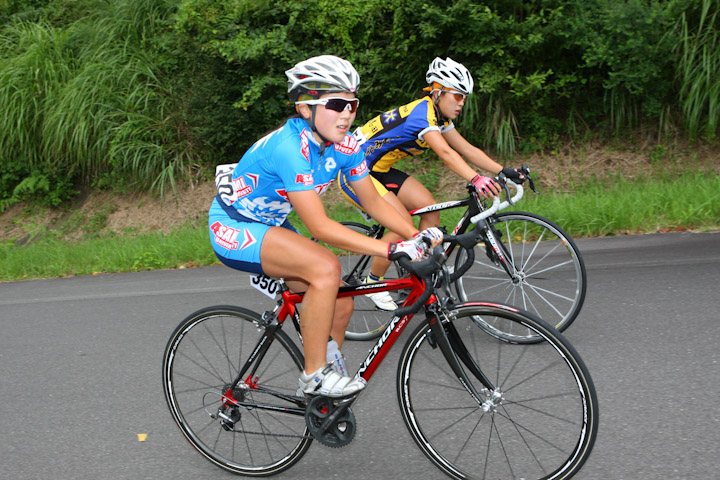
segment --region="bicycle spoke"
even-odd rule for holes
[[[505,302],[535,313],[562,331],[575,320],[583,304],[586,290],[586,276],[583,262],[575,244],[557,226],[537,215],[521,212],[497,213],[493,225],[506,253],[508,273],[505,269],[481,260],[487,254],[486,245],[482,243],[475,247],[476,261],[466,274],[456,281],[456,290],[461,301],[487,300]],[[524,329],[505,331],[500,325],[479,325],[501,340],[516,343],[534,343],[541,340]],[[461,250],[456,257],[455,267],[459,267],[465,257]]]
[[[526,274],[526,278],[538,277],[540,275],[554,270],[564,266],[573,264],[573,260],[567,260],[569,261],[562,262],[539,271]],[[531,270],[532,266],[530,269],[526,269],[527,271]]]
[[[306,452],[312,439],[308,434],[303,415],[297,415],[297,404],[293,402],[302,361],[297,349],[282,331],[276,331],[274,341],[265,344],[266,350],[257,350],[262,332],[257,326],[260,319],[258,315],[237,307],[220,307],[217,311],[210,309],[193,314],[180,324],[168,343],[164,359],[163,376],[167,401],[176,422],[187,439],[204,456],[219,467],[234,473],[253,476],[277,473],[290,467]],[[246,375],[234,386],[250,352],[258,354],[251,368],[252,376]]]
[[[556,304],[548,301],[545,296],[541,294],[541,292],[552,295],[556,298],[564,299],[572,302],[572,299],[571,299],[535,286],[528,284],[528,288],[529,288],[542,300],[543,300],[548,307],[557,314],[558,317],[562,317],[562,312],[557,308]],[[549,322],[552,319],[548,318]]]
[[[422,325],[412,334],[402,355],[398,373],[398,390],[403,417],[417,444],[436,465],[453,478],[474,479],[522,478],[527,479],[551,478],[568,479],[575,473],[586,457],[596,435],[595,404],[594,388],[566,345],[550,328],[529,315],[476,304],[469,304],[453,310],[452,321],[473,360],[495,383],[492,391],[476,385],[482,401],[479,405],[465,388],[452,388],[432,380],[450,377],[451,368],[428,342],[426,326]],[[499,341],[474,325],[478,318],[484,318],[487,322],[504,323],[518,330],[524,329],[542,337],[546,341],[533,345],[514,345]]]

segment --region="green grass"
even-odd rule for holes
[[[129,234],[87,239],[77,243],[67,243],[54,238],[41,239],[20,248],[11,244],[0,245],[0,281],[6,281],[93,274],[105,272],[119,272],[138,271],[209,265],[214,264],[217,260],[210,246],[206,228],[196,227],[184,227],[167,236],[159,233],[136,235]]]
[[[537,213],[553,220],[574,237],[603,236],[607,235],[689,229],[717,228],[720,223],[720,177],[714,174],[687,173],[673,176],[668,174],[652,179],[631,180],[620,177],[610,183],[593,183],[571,195],[558,193],[534,196],[530,194],[520,207],[525,210]]]
[[[720,175],[698,173],[686,173],[677,175],[663,174],[639,180],[622,178],[588,183],[571,194],[544,192],[536,195],[528,190],[525,197],[514,209],[532,212],[545,216],[561,226],[574,238],[687,229],[710,230],[720,228]],[[102,272],[122,272],[212,265],[218,263],[211,249],[206,226],[185,226],[170,234],[120,234],[109,237],[96,237],[76,243],[67,243],[51,237],[33,241],[22,248],[9,243],[0,246],[0,281],[13,281],[40,278],[86,275]],[[359,215],[346,205],[336,205],[329,210],[331,216],[338,220],[362,221]],[[451,228],[458,220],[463,210],[457,209],[442,212],[441,220]]]

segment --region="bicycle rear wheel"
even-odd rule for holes
[[[190,315],[176,328],[167,345],[163,359],[163,382],[166,401],[176,423],[188,441],[206,458],[219,467],[234,473],[250,476],[264,476],[278,473],[292,466],[305,454],[312,442],[302,411],[296,414],[287,413],[285,409],[305,410],[281,395],[294,396],[298,385],[298,378],[304,362],[301,352],[283,331],[277,331],[266,354],[255,361],[259,363],[252,377],[245,378],[232,391],[232,396],[236,401],[245,402],[245,406],[234,406],[222,398],[253,351],[265,330],[259,327],[260,315],[244,308],[229,306],[218,306],[204,309]]]
[[[493,258],[495,252],[482,242],[475,248],[475,263],[455,284],[460,301],[489,300],[515,305],[538,316],[561,331],[569,327],[581,310],[586,293],[587,279],[585,265],[579,250],[572,239],[556,224],[538,215],[524,212],[504,212],[497,215],[491,225],[499,234],[512,275],[508,276],[504,268],[496,264]],[[540,341],[539,337],[526,329],[508,331],[503,327],[518,325],[496,325],[477,322],[489,333],[506,341],[518,343],[530,343]],[[463,250],[459,250],[456,260],[456,267],[464,262],[468,254]]]
[[[470,303],[456,307],[442,324],[451,337],[456,330],[455,338],[494,386],[491,392],[475,376],[467,375],[480,394],[480,402],[476,401],[461,384],[445,359],[426,320],[412,333],[401,355],[397,377],[398,398],[404,420],[414,440],[426,456],[445,473],[455,479],[568,479],[578,472],[590,454],[597,435],[598,421],[598,402],[594,386],[586,368],[574,349],[556,330],[527,312],[500,305]],[[500,341],[475,326],[475,317],[515,323],[541,337],[545,341],[537,344],[511,344]],[[465,360],[462,366],[468,373],[470,360]],[[462,347],[455,347],[455,353],[461,358]]]

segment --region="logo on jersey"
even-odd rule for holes
[[[332,172],[336,169],[337,165],[336,160],[332,157],[328,157],[327,159],[326,157],[325,168],[326,172]]]
[[[306,129],[303,129],[301,133],[300,132],[301,142],[301,152],[304,157],[309,163],[310,161],[309,142],[308,137],[308,133]]]
[[[237,197],[243,197],[251,193],[253,189],[251,185],[247,185],[243,176],[233,180],[233,184],[235,192]]]
[[[315,189],[318,194],[318,195],[322,195],[334,181],[335,180],[331,180],[331,181],[324,184],[319,185],[315,185]]]
[[[351,135],[346,135],[342,143],[338,143],[334,144],[335,151],[336,150],[347,155],[351,155],[357,153],[360,148],[358,143],[356,139]]]
[[[370,142],[365,150],[365,156],[368,157],[374,154],[376,150],[381,150],[386,144],[390,143],[390,139],[381,139]]]
[[[289,201],[289,198],[286,190],[284,189],[276,189],[275,192],[284,199],[288,201]]]
[[[258,184],[258,180],[259,176],[256,174],[246,173],[232,181],[233,185],[233,188],[237,198],[241,198],[249,194],[256,188]],[[247,182],[245,176],[249,181],[249,183]]]
[[[395,121],[398,112],[397,108],[387,112],[383,114],[384,122],[385,123],[390,123]]]
[[[224,225],[219,222],[215,222],[210,228],[215,235],[214,242],[220,246],[230,250],[244,249],[253,244],[256,243],[256,240],[252,235],[249,230],[243,228],[242,246],[238,240],[241,231],[231,227]]]
[[[365,174],[368,170],[366,161],[364,159],[361,164],[354,168],[350,170],[351,177],[352,176],[359,176]]]
[[[304,186],[311,186],[315,183],[314,182],[312,174],[298,174],[297,173],[295,182],[296,184],[300,184]]]

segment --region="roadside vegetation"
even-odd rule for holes
[[[670,171],[632,178],[620,176],[603,180],[567,181],[573,187],[572,192],[550,191],[541,188],[541,193],[536,195],[528,190],[517,209],[541,214],[559,224],[574,238],[665,231],[717,231],[720,227],[720,177],[715,173],[692,171],[681,173]],[[36,239],[20,247],[10,240],[0,245],[0,281],[9,281],[106,273],[206,266],[218,263],[209,244],[206,220],[201,219],[192,224],[187,224],[170,232],[137,233],[131,232],[105,234],[91,231],[92,220],[87,223],[88,232],[81,241],[71,242],[62,239],[68,231],[41,232]],[[337,220],[363,221],[359,214],[345,203],[339,202],[328,207],[330,215]],[[442,211],[441,221],[451,228],[457,222],[462,210]],[[102,222],[96,225],[101,230]]]
[[[528,194],[521,207],[553,219],[575,237],[679,229],[717,228],[718,162],[677,163],[668,146],[682,144],[690,159],[695,149],[720,149],[720,4],[715,0],[488,0],[483,2],[404,0],[320,0],[309,10],[305,0],[259,2],[252,0],[0,0],[0,214],[24,204],[28,209],[70,209],[82,191],[172,195],[180,185],[209,181],[217,164],[235,162],[258,135],[280,124],[292,110],[286,101],[284,70],[310,55],[332,53],[351,60],[362,76],[358,122],[415,98],[424,84],[424,73],[431,58],[449,56],[471,68],[477,86],[457,124],[468,138],[506,166],[514,166],[529,158],[557,158],[568,144],[581,151],[584,145],[643,145],[651,160],[632,175],[621,169],[592,169],[581,156],[556,168],[540,195]],[[108,232],[101,226],[111,211],[101,208],[74,229],[86,231],[81,240],[68,241],[62,231],[40,229],[22,238],[0,238],[0,280],[7,280],[214,264],[215,260],[208,248],[204,224],[189,223],[176,231],[148,235],[135,232]],[[432,159],[407,166],[443,198],[442,173],[428,166]],[[355,213],[340,203],[330,206],[335,219],[351,219]],[[539,164],[541,176],[550,166]]]

